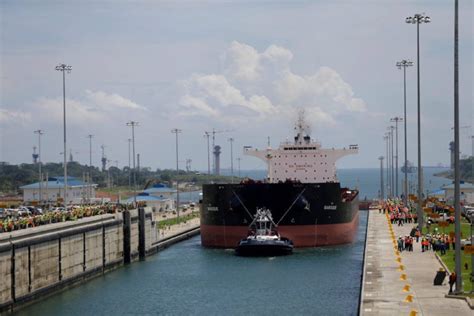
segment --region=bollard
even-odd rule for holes
[[[400,263],[398,270],[401,271],[405,270],[405,267],[401,264]]]
[[[403,289],[403,292],[409,292],[410,290],[410,285],[406,284]]]
[[[406,274],[401,274],[400,279],[401,280],[406,280],[407,278]]]
[[[145,219],[146,221],[145,214],[145,209],[141,206],[138,210],[139,226],[138,224],[139,232],[139,244],[138,248],[139,252],[139,259],[144,261],[146,253],[145,234]]]
[[[401,258],[399,257],[397,257],[396,261],[400,263],[401,263]]]
[[[416,310],[411,310],[409,315],[411,316],[415,316],[419,314],[418,313]]]
[[[411,295],[407,295],[404,301],[409,303],[413,302],[413,296]]]
[[[131,261],[131,230],[131,221],[130,212],[127,210],[123,212],[123,250],[124,264],[129,264]]]

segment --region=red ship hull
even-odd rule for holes
[[[352,243],[355,239],[357,232],[359,220],[359,213],[357,212],[351,222],[332,224],[308,225],[283,225],[278,227],[278,231],[280,235],[293,241],[295,247],[312,247],[338,245],[343,244]],[[239,241],[247,236],[248,230],[248,226],[233,226],[211,225],[201,224],[201,239],[202,245],[206,247],[227,248],[234,248],[238,245]]]

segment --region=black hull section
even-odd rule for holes
[[[235,226],[248,225],[252,220],[257,208],[265,207],[271,210],[274,221],[280,225],[317,225],[346,223],[351,222],[358,210],[358,195],[350,201],[343,201],[339,183],[302,184],[284,183],[274,184],[215,184],[203,186],[203,197],[201,215],[201,224]]]
[[[289,241],[266,241],[266,242],[247,240],[242,240],[236,250],[236,254],[240,256],[278,256],[287,255],[291,254],[293,250],[293,244]]]
[[[278,224],[280,233],[284,234],[293,241],[296,247],[302,247],[337,244],[351,242],[357,228],[359,207],[358,202],[358,192],[354,191],[350,194],[345,193],[350,189],[341,189],[340,183],[253,183],[251,184],[212,184],[203,186],[203,198],[201,210],[201,233],[202,245],[210,247],[236,247],[241,239],[246,237],[247,229],[252,220],[257,208],[265,207],[271,210],[274,221]]]

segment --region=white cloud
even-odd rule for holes
[[[99,107],[104,108],[116,108],[133,109],[146,110],[146,108],[132,101],[117,94],[108,94],[102,91],[97,91],[85,90],[86,99]]]
[[[31,114],[26,112],[16,111],[5,109],[0,108],[0,121],[4,124],[12,123],[13,124],[22,123],[26,123],[31,121]]]
[[[335,70],[328,67],[322,67],[313,74],[304,76],[293,73],[290,64],[294,56],[292,52],[286,48],[272,44],[260,54],[253,46],[233,41],[226,52],[224,70],[223,74],[193,74],[186,80],[182,82],[184,92],[179,103],[184,110],[179,112],[182,115],[196,115],[209,116],[215,119],[228,122],[232,119],[237,120],[244,117],[248,120],[267,118],[285,118],[297,107],[304,107],[308,109],[308,117],[316,123],[331,125],[336,124],[336,116],[344,111],[357,112],[366,112],[366,104],[362,99],[354,97],[353,89]]]
[[[259,65],[260,61],[260,57],[258,51],[252,47],[248,45],[233,41],[227,51],[226,56],[226,60],[228,63],[226,73],[236,79],[245,80],[255,80],[259,78],[260,67]]]
[[[185,87],[186,93],[180,100],[180,105],[184,107],[193,109],[193,114],[199,114],[196,110],[200,110],[202,115],[209,115],[222,118],[229,113],[242,113],[242,111],[251,110],[254,115],[256,114],[262,116],[277,111],[270,101],[266,96],[256,95],[244,96],[241,91],[229,83],[229,81],[222,75],[199,75],[195,74],[189,79],[183,82],[183,86]],[[186,115],[186,113],[180,112]]]
[[[66,113],[68,122],[79,125],[84,125],[91,122],[98,123],[104,123],[111,120],[124,119],[123,115],[130,116],[130,110],[143,112],[146,108],[136,103],[117,94],[108,94],[102,91],[97,91],[85,90],[84,95],[78,99],[66,98]],[[63,117],[63,99],[59,97],[57,98],[40,98],[33,101],[31,105],[31,115],[46,120],[62,121]]]

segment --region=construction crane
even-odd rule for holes
[[[212,149],[216,148],[215,147],[215,135],[219,133],[223,133],[232,132],[235,130],[215,130],[213,127],[212,131],[205,131],[204,137],[207,137],[208,151],[208,174],[210,174],[210,157],[209,138],[212,133]],[[213,155],[213,162],[212,167],[214,171],[215,169],[215,159]]]

